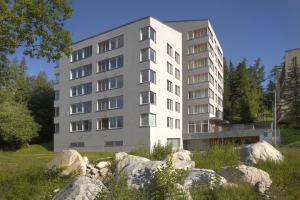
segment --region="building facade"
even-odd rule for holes
[[[182,21],[170,21],[165,23],[182,33],[182,54],[183,60],[182,64],[183,78],[183,137],[186,149],[205,149],[205,147],[209,145],[211,139],[190,139],[189,135],[196,134],[216,133],[222,130],[220,124],[223,118],[223,52],[219,42],[209,21],[210,20],[186,20]],[[210,135],[212,139],[215,135]]]
[[[276,117],[278,122],[284,122],[284,114],[285,112],[288,108],[286,104],[285,105],[283,97],[284,95],[284,88],[286,84],[286,80],[289,72],[292,67],[300,67],[300,48],[295,48],[297,49],[293,49],[287,50],[285,52],[284,59],[284,63],[282,67],[280,75],[278,80],[277,89],[277,97],[278,101],[277,112],[277,117]]]
[[[151,17],[146,17],[138,20],[72,44],[72,54],[69,58],[65,56],[60,59],[55,71],[57,82],[54,87],[55,91],[55,118],[54,151],[60,151],[64,149],[73,148],[83,151],[128,151],[137,147],[143,147],[151,150],[155,143],[172,144],[174,148],[182,148],[183,144],[182,135],[193,133],[215,132],[218,128],[218,121],[222,119],[223,79],[223,52],[211,26],[208,20],[197,20],[174,22],[161,22]]]

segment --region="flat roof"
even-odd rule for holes
[[[196,21],[209,21],[209,19],[192,19],[188,20],[189,19],[185,20],[177,20],[163,21],[163,23],[168,23],[177,22],[181,22]]]

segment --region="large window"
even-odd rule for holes
[[[188,132],[191,133],[199,133],[208,132],[208,120],[202,120],[197,121],[189,121],[188,126]]]
[[[202,28],[194,30],[188,32],[187,36],[187,40],[190,40],[206,36],[208,35],[208,28],[206,27],[204,28]]]
[[[167,99],[167,109],[169,110],[173,110],[173,100],[169,99]]]
[[[97,72],[101,73],[102,72],[113,70],[119,68],[123,66],[124,60],[123,55],[121,55],[111,58],[99,61],[98,64],[98,68]]]
[[[172,75],[173,75],[173,65],[171,63],[167,62],[167,72]]]
[[[173,83],[171,81],[167,80],[167,91],[172,92],[173,92]]]
[[[114,38],[98,43],[98,51],[99,53],[103,53],[108,51],[120,48],[124,46],[124,37],[125,36],[122,35],[118,36]]]
[[[145,114],[141,114],[140,117],[140,125],[141,127],[148,126],[152,126],[152,127],[156,126],[156,115],[151,113],[143,113]]]
[[[106,98],[98,100],[97,105],[97,111],[102,111],[114,109],[119,109],[123,107],[123,96],[118,96],[114,97]]]
[[[145,48],[141,50],[140,53],[140,62],[148,61],[150,60],[154,62],[156,62],[156,52],[151,48]]]
[[[88,102],[84,102],[73,104],[71,104],[70,109],[70,114],[88,113],[90,113],[92,110],[92,102],[90,101],[86,101]]]
[[[140,73],[140,83],[150,82],[156,84],[156,73],[152,70],[146,69],[148,70],[142,70]]]
[[[200,104],[198,105],[189,106],[188,109],[188,114],[197,114],[208,113],[209,109],[209,108],[208,104]]]
[[[107,79],[100,80],[98,81],[97,90],[99,92],[115,89],[122,88],[123,86],[123,77],[122,75],[120,76],[114,77]]]
[[[167,54],[171,56],[172,58],[173,56],[173,50],[172,46],[167,43]]]
[[[77,132],[90,131],[92,127],[92,121],[90,120],[84,120],[80,121],[75,121],[71,122],[70,127],[70,132]]]
[[[205,89],[201,89],[190,91],[188,93],[188,99],[193,99],[204,98],[208,97],[208,88],[203,88]]]
[[[199,74],[193,75],[188,77],[188,83],[191,84],[196,84],[208,81],[208,73],[202,73],[204,74]]]
[[[97,128],[97,130],[105,130],[116,129],[123,128],[123,116],[115,116],[117,117],[102,118],[98,119]]]
[[[167,127],[169,128],[173,128],[173,118],[169,117],[167,117]]]
[[[146,92],[141,92],[140,95],[140,103],[141,105],[146,104],[156,104],[156,93],[149,91],[144,91]]]
[[[180,96],[180,87],[176,85],[175,86],[175,94],[178,96]]]
[[[180,113],[180,103],[179,102],[175,102],[175,111],[179,113]]]
[[[87,83],[79,85],[72,87],[71,86],[70,96],[73,97],[77,96],[86,95],[92,93],[92,83]]]
[[[200,53],[208,50],[208,44],[206,43],[200,43],[202,44],[198,44],[188,47],[187,52],[188,55],[194,54],[198,54]]]
[[[88,64],[88,65],[81,66],[77,68],[71,70],[70,74],[70,78],[71,80],[84,77],[86,76],[90,76],[92,73],[92,64]]]
[[[152,27],[148,26],[147,27],[143,27],[141,30],[140,40],[152,39],[155,43],[156,41],[156,32]]]
[[[92,46],[88,46],[88,47],[83,48],[72,52],[71,56],[70,57],[70,62],[74,62],[87,58],[92,56]]]

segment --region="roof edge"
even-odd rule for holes
[[[284,51],[286,52],[295,51],[296,50],[300,50],[300,48],[293,48],[295,49],[290,49]]]

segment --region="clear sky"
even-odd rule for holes
[[[160,20],[203,19],[209,19],[211,22],[223,49],[226,60],[232,60],[235,65],[245,57],[251,65],[257,57],[261,58],[267,72],[276,64],[280,64],[283,60],[284,50],[295,48],[300,48],[300,0],[152,0],[146,1],[138,0],[112,0],[108,1],[104,0],[73,0],[72,6],[74,10],[73,16],[66,23],[66,27],[71,33],[74,42],[134,20],[150,15]],[[36,74],[41,71],[45,71],[52,80],[54,63],[47,63],[45,59],[32,59],[26,58],[29,69],[28,74]],[[19,58],[23,57],[19,51],[16,55]]]

